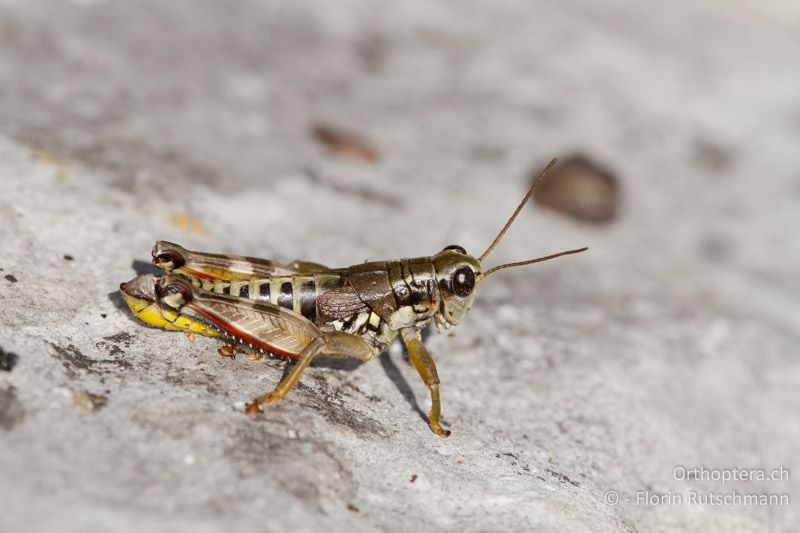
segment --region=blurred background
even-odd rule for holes
[[[198,1],[0,0],[0,486],[0,530],[254,530],[329,528],[353,530],[441,528],[582,531],[791,531],[798,521],[797,505],[643,505],[637,493],[776,493],[800,499],[798,481],[721,483],[675,480],[673,467],[797,469],[800,320],[800,7],[785,0],[549,2]],[[489,266],[587,245],[589,253],[494,276],[453,338],[433,336],[428,343],[437,357],[449,440],[433,439],[419,414],[428,410],[425,388],[397,352],[354,370],[312,368],[288,400],[255,423],[240,413],[243,401],[274,386],[282,367],[220,360],[215,341],[163,334],[132,321],[113,294],[160,238],[200,250],[346,265],[372,260],[432,254],[453,242],[478,255],[499,230],[537,173],[556,155],[563,161],[493,255]]]

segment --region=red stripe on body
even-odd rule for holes
[[[211,281],[221,280],[225,281],[225,279],[221,277],[217,277],[206,274],[202,272],[191,269],[184,266],[180,268],[193,276]]]

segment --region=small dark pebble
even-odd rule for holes
[[[74,257],[68,254],[65,254],[63,257],[64,260],[69,261],[73,261],[74,259]]]
[[[620,200],[620,182],[614,174],[584,155],[573,155],[557,165],[541,183],[535,195],[535,200],[539,204],[583,222],[600,224],[612,221],[618,215]]]
[[[410,482],[413,483],[417,480],[418,477],[417,474],[413,474],[410,479]]]
[[[0,370],[10,372],[16,364],[18,360],[18,356],[15,354],[10,352],[6,352],[0,347]]]
[[[709,139],[699,138],[695,140],[693,149],[694,153],[694,163],[699,166],[712,172],[723,173],[731,169],[735,163],[736,151],[734,148],[721,144],[716,141]]]
[[[105,313],[101,313],[100,315],[103,319],[107,318],[107,314]]]
[[[352,504],[348,504],[347,507],[348,510],[356,513],[360,512],[360,509],[354,505]]]
[[[10,274],[6,275],[3,277],[8,281],[12,283],[16,283],[18,280],[14,275]]]

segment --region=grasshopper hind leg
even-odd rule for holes
[[[246,413],[253,415],[262,412],[262,407],[271,405],[283,399],[296,384],[304,372],[310,364],[320,353],[325,345],[324,337],[317,337],[303,350],[297,362],[274,390],[260,396],[248,403],[245,409]]]
[[[318,356],[351,357],[363,361],[367,361],[375,355],[375,351],[369,344],[359,337],[345,333],[337,332],[330,332],[314,338],[311,342],[303,351],[295,364],[274,390],[258,397],[247,404],[245,411],[253,415],[262,412],[262,407],[271,405],[283,399],[291,390],[314,359]]]

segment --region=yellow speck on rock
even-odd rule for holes
[[[56,167],[58,176],[59,178],[63,178],[74,162],[69,157],[38,146],[30,146],[29,151],[31,158],[37,161],[47,163]]]
[[[205,225],[199,218],[194,217],[186,212],[176,214],[172,217],[172,221],[177,227],[186,232],[198,235],[204,235],[208,233]]]

